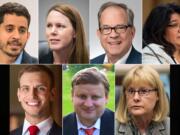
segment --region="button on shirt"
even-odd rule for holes
[[[115,63],[115,65],[120,64],[126,64],[126,62],[129,56],[132,49],[132,46],[131,46],[127,53],[120,59]],[[109,63],[108,60],[107,54],[106,56],[105,54],[104,64],[107,63]]]
[[[41,122],[36,125],[39,129],[40,131],[39,130],[38,135],[48,135],[53,123],[53,121],[52,117],[49,117],[49,118]],[[30,125],[31,127],[31,125],[25,118],[24,122],[22,135],[30,135],[28,129]]]
[[[82,124],[79,119],[77,115],[76,116],[77,120],[78,134],[79,135],[86,135],[83,129],[89,129],[94,127],[95,128],[96,128],[93,133],[93,135],[100,135],[100,125],[101,121],[100,118],[97,120],[95,124],[90,127],[87,127]]]

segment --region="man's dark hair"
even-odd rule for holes
[[[0,7],[0,24],[3,23],[4,20],[4,16],[7,14],[16,14],[18,16],[23,16],[27,19],[28,23],[28,27],[29,26],[31,18],[29,13],[26,7],[18,3],[15,3],[9,2],[7,3],[6,3],[1,6]]]
[[[29,65],[20,70],[19,74],[18,75],[18,81],[20,81],[21,76],[25,73],[39,72],[43,72],[47,74],[49,76],[50,84],[50,89],[54,88],[54,84],[55,86],[54,81],[55,81],[53,72],[46,66],[42,65]]]

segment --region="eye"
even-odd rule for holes
[[[22,86],[24,87],[20,87],[20,90],[23,92],[28,92],[29,91],[29,87],[27,86]]]
[[[15,29],[11,26],[7,26],[9,27],[6,27],[6,31],[10,33],[11,32]]]
[[[59,28],[65,28],[66,26],[62,24],[56,24],[56,27]]]
[[[49,23],[45,26],[48,28],[52,27],[52,24]]]
[[[146,89],[140,89],[139,92],[140,94],[144,94],[148,93],[148,90]]]
[[[136,91],[135,90],[131,88],[127,90],[128,92],[128,93],[132,94]]]
[[[20,34],[24,34],[26,32],[26,28],[20,28],[19,31]]]
[[[47,90],[47,87],[45,86],[39,86],[38,85],[37,90],[43,92]]]
[[[78,97],[83,100],[85,100],[87,97],[84,95],[79,95]]]
[[[101,97],[97,96],[92,96],[93,101],[94,100],[97,100]]]

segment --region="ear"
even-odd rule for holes
[[[18,87],[17,92],[18,101],[21,102],[20,89]]]
[[[71,93],[71,101],[73,102],[74,90],[72,88]]]
[[[134,38],[136,30],[134,26],[131,28],[131,30],[132,40]]]
[[[105,97],[106,98],[105,101],[106,99],[105,103],[107,104],[109,99],[108,93]]]
[[[52,88],[50,91],[50,100],[53,101],[54,101],[56,93],[56,88]]]
[[[101,35],[101,33],[99,29],[98,30],[97,28],[96,34],[98,37],[99,39]]]
[[[30,36],[30,32],[28,32],[27,35],[27,40],[28,40]]]

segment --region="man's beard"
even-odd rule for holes
[[[11,46],[11,44],[16,44],[18,46],[22,46],[22,42],[21,44],[18,40],[11,40],[13,41],[8,41],[6,45],[2,45],[0,42],[0,50],[10,57],[17,57],[21,52],[21,50],[17,49],[10,49],[10,51],[6,51],[6,48],[4,51],[3,47],[6,46]]]

